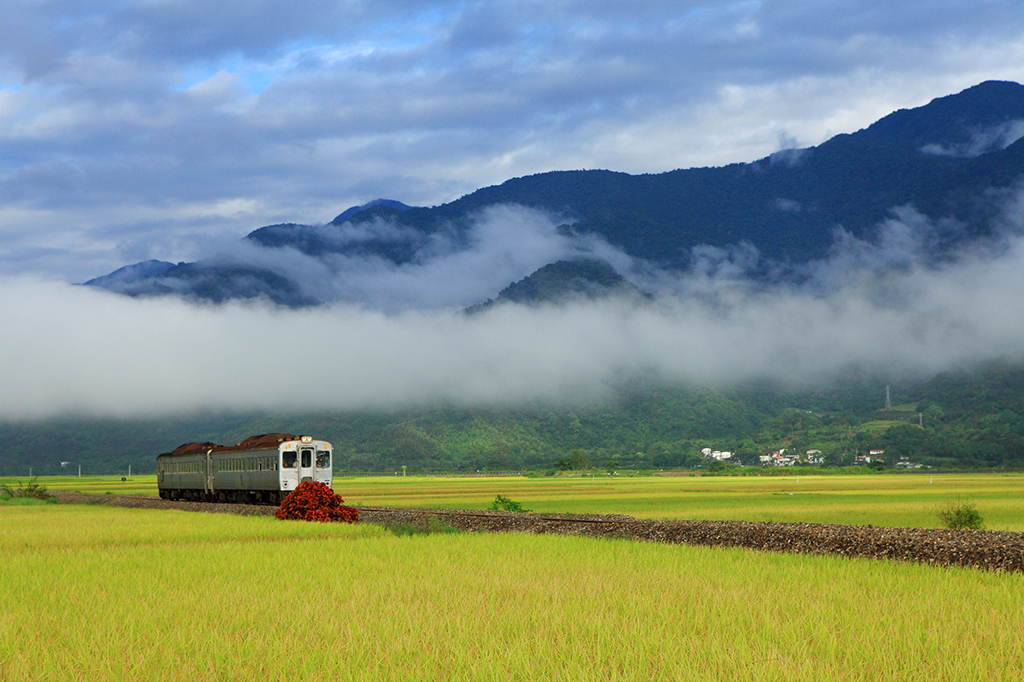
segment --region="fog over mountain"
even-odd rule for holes
[[[914,110],[895,112],[858,133],[837,136],[816,148],[790,149],[752,163],[641,176],[603,171],[554,172],[509,180],[436,208],[415,208],[393,200],[376,200],[320,225],[279,224],[257,229],[244,239],[219,239],[205,258],[188,264],[146,260],[79,287],[26,275],[0,279],[0,313],[8,324],[0,340],[0,420],[66,415],[133,416],[212,410],[392,410],[423,405],[514,406],[529,403],[572,404],[608,399],[637,384],[728,387],[766,379],[794,386],[816,386],[850,369],[898,378],[927,378],[938,372],[992,359],[1024,361],[1024,106],[1024,88],[1017,84],[989,82]],[[556,286],[575,261],[595,262],[623,287]],[[498,293],[544,269],[545,295],[531,299],[524,284],[513,298]]]
[[[697,249],[692,269],[680,273],[654,269],[595,239],[561,234],[556,221],[530,210],[500,206],[479,217],[467,249],[453,251],[440,239],[434,259],[401,265],[356,259],[329,277],[309,256],[292,252],[292,266],[322,280],[321,291],[356,290],[371,303],[375,296],[411,302],[400,310],[385,312],[345,303],[293,310],[261,301],[232,301],[219,305],[190,303],[174,297],[129,297],[97,289],[22,278],[6,278],[0,287],[0,310],[11,324],[0,342],[0,356],[20,360],[2,363],[0,417],[42,417],[63,413],[128,416],[207,409],[392,409],[437,401],[461,405],[514,405],[529,401],[565,402],[614,396],[617,389],[634,379],[722,386],[765,377],[791,383],[818,382],[852,366],[898,376],[921,376],[986,359],[1024,360],[1024,191],[996,197],[1000,237],[978,243],[937,264],[928,255],[928,220],[910,209],[896,210],[869,242],[839,233],[829,258],[806,265],[806,280],[828,285],[773,284],[747,274],[757,255],[743,249]],[[459,313],[469,291],[492,295],[515,274],[552,258],[585,255],[606,259],[657,297],[651,302],[612,298],[550,306],[499,305],[472,316]]]

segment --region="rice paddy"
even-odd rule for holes
[[[398,537],[376,526],[281,522],[274,519],[85,505],[0,506],[0,678],[7,680],[272,680],[295,679],[380,680],[795,680],[1011,680],[1024,668],[1023,576],[892,563],[558,536],[450,534]]]
[[[282,522],[275,519],[85,505],[1,505],[0,514],[0,680],[273,680],[303,678],[350,680],[710,680],[975,680],[1017,680],[1024,669],[1024,576],[922,565],[560,536],[445,534],[398,537],[377,526]],[[935,506],[956,496],[976,502],[989,528],[1021,531],[1023,477],[1014,475],[920,475],[771,477],[337,478],[334,486],[349,503],[386,506],[483,508],[500,493],[535,511],[630,514],[637,517],[874,523],[878,525],[936,526]],[[154,494],[154,477],[64,478],[38,481],[54,489]]]
[[[938,509],[954,501],[968,500],[976,505],[988,529],[1024,532],[1024,475],[987,473],[895,474],[748,476],[611,476],[599,474],[570,477],[421,477],[417,476],[335,477],[333,487],[349,505],[479,509],[488,507],[501,494],[536,512],[553,513],[624,514],[643,519],[728,520],[829,523],[902,527],[939,527]],[[122,481],[120,477],[41,477],[37,481],[52,490],[73,490],[103,494],[156,495],[156,476],[148,475]],[[7,478],[0,481],[15,486],[18,480]]]

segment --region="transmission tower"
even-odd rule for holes
[[[886,387],[886,393],[884,409],[885,411],[889,411],[893,410],[890,393],[890,388],[888,384]]]

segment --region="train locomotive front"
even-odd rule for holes
[[[277,433],[254,436],[232,446],[223,446],[212,443],[187,443],[157,457],[157,474],[159,494],[162,499],[267,504],[277,504],[303,481],[319,481],[330,487],[332,482],[332,444],[306,436]]]

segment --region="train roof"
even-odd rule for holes
[[[262,449],[276,449],[280,443],[299,440],[300,436],[284,433],[271,433],[252,436],[234,445],[226,446],[210,442],[202,443],[187,443],[179,446],[167,454],[173,456],[182,456],[203,453],[208,451],[219,452],[244,451]]]

